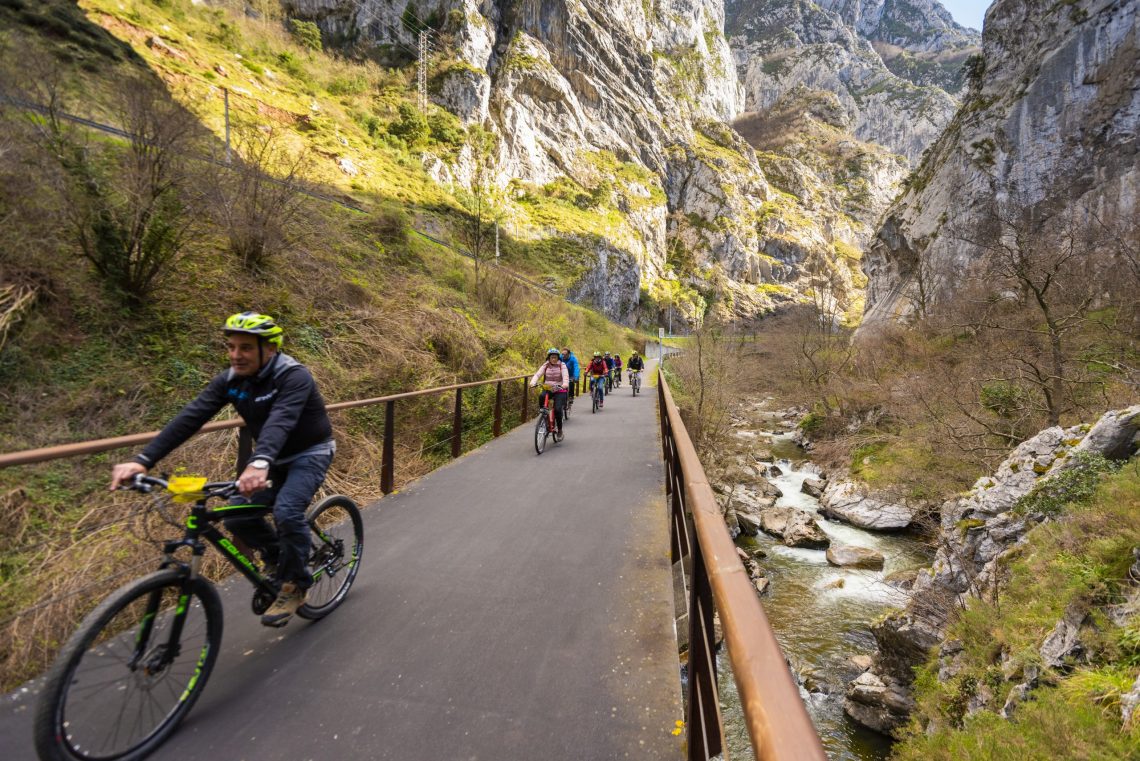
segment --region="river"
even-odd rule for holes
[[[873,533],[817,516],[818,524],[833,541],[873,549],[885,556],[885,568],[879,572],[829,566],[824,551],[785,547],[780,541],[761,532],[757,537],[740,536],[736,543],[747,551],[762,550],[767,556],[758,560],[771,582],[761,601],[778,639],[800,682],[811,687],[800,690],[830,759],[885,759],[889,754],[890,740],[849,720],[842,710],[846,684],[861,672],[851,657],[872,654],[875,646],[869,625],[887,610],[905,604],[905,596],[883,580],[893,573],[929,565],[930,552],[918,539],[906,534]],[[739,437],[755,438],[758,445],[769,446],[783,475],[769,478],[783,493],[776,504],[817,513],[818,500],[800,491],[805,478],[819,476],[806,461],[807,454],[792,441],[790,433],[763,434],[763,422],[757,422],[755,431],[738,430]],[[725,709],[726,737],[730,758],[751,758],[751,750],[727,656],[723,649],[719,655],[721,702]]]

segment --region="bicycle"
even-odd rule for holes
[[[603,382],[604,376],[597,376],[590,381],[592,401],[592,413],[596,413],[602,407],[604,399],[603,386]]]
[[[543,388],[548,392],[540,408],[535,430],[535,446],[536,452],[539,456],[544,452],[547,438],[552,437],[555,443],[560,443],[565,435],[557,429],[554,401],[554,392],[559,386],[552,384],[543,384]]]
[[[45,761],[131,761],[144,758],[159,747],[179,725],[202,693],[218,656],[223,627],[223,607],[215,585],[198,573],[208,542],[255,587],[252,609],[259,616],[273,603],[280,585],[262,574],[251,560],[213,524],[232,515],[256,515],[270,511],[273,505],[236,504],[207,509],[209,500],[226,499],[238,493],[236,482],[206,483],[204,478],[163,479],[141,475],[122,488],[150,494],[157,487],[174,493],[176,502],[193,501],[182,539],[165,541],[159,570],[120,587],[87,615],[63,648],[47,676],[36,711],[34,730],[37,755]],[[308,620],[320,620],[342,603],[358,573],[363,543],[362,519],[356,504],[344,495],[332,495],[311,506],[305,516],[314,537],[307,566],[315,581],[297,615]],[[188,563],[173,556],[181,547],[192,551]]]
[[[622,369],[615,367],[613,371],[614,377],[613,384],[615,388],[620,388],[621,384]]]
[[[605,375],[605,391],[607,394],[612,392],[613,386],[613,381],[612,370]]]
[[[639,391],[641,383],[641,371],[631,370],[629,374],[633,397],[637,395]]]

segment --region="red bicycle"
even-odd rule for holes
[[[543,387],[547,392],[536,423],[535,434],[535,446],[536,452],[539,456],[545,451],[547,438],[553,438],[555,443],[561,442],[565,436],[558,430],[557,426],[554,403],[555,390],[561,388],[553,384],[544,384]]]

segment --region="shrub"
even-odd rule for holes
[[[388,126],[388,133],[393,136],[402,139],[409,147],[425,140],[429,133],[429,128],[427,120],[424,116],[413,104],[405,102],[399,105],[399,119]]]
[[[1076,454],[1076,465],[1045,480],[1016,502],[1012,510],[1020,514],[1037,513],[1048,515],[1058,515],[1067,504],[1084,504],[1092,497],[1103,475],[1113,473],[1120,469],[1121,464],[1107,459],[1100,455],[1085,453]]]
[[[290,19],[290,32],[294,39],[304,48],[315,51],[322,51],[323,48],[320,29],[315,23],[294,19]]]

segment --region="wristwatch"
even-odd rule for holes
[[[248,466],[256,469],[263,470],[268,469],[269,465],[269,461],[262,459],[257,459],[250,462]]]

